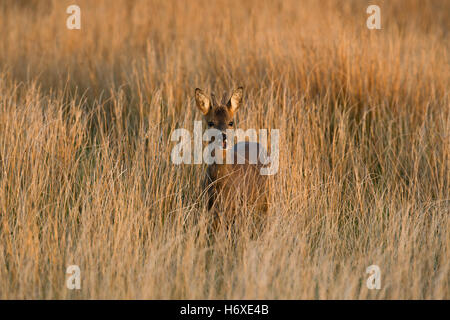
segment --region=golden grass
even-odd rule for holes
[[[135,1],[3,0],[0,5],[0,237],[0,299],[156,298],[415,299],[450,299],[450,279],[449,60],[450,1],[379,1],[383,30],[367,30],[365,8],[374,1]],[[194,165],[172,166],[170,133],[179,126],[192,129],[194,120],[201,118],[193,102],[193,89],[199,87],[219,93],[239,85],[245,86],[245,106],[239,111],[237,125],[242,128],[279,128],[281,133],[280,170],[272,179],[271,205],[265,228],[256,236],[252,228],[251,210],[242,207],[242,220],[232,233],[220,230],[212,242],[206,232],[211,221],[200,189],[205,166]],[[66,6],[75,3],[81,6],[82,30],[66,30]],[[372,264],[381,266],[381,290],[367,290],[365,269]],[[66,266],[74,264],[81,266],[81,290],[66,289]]]

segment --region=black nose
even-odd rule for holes
[[[226,133],[222,133],[222,137],[225,142],[226,139]]]

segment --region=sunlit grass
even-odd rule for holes
[[[0,3],[0,223],[0,299],[60,298],[163,298],[410,299],[448,299],[450,266],[449,111],[449,1],[381,1],[382,30],[366,29],[366,1],[53,1],[5,1]],[[280,170],[271,180],[271,205],[264,230],[255,236],[249,208],[242,208],[240,224],[232,232],[222,229],[211,239],[207,229],[211,221],[201,189],[205,165],[172,165],[170,133],[177,127],[192,129],[194,120],[202,119],[192,100],[195,86],[220,94],[240,85],[245,87],[245,101],[236,121],[238,128],[280,128]],[[82,29],[67,30],[65,9],[75,2],[82,8]],[[367,290],[365,269],[374,263],[382,269],[381,290]],[[73,264],[81,266],[81,290],[66,289],[66,267]]]

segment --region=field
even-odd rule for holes
[[[0,299],[418,299],[450,299],[450,123],[449,92],[450,0],[363,1],[294,1],[219,0],[215,1],[45,0],[4,0],[0,1],[0,248]],[[280,129],[280,163],[278,173],[271,177],[270,208],[262,229],[255,232],[252,209],[241,206],[239,223],[233,229],[221,228],[213,236],[208,232],[211,220],[202,188],[205,165],[176,165],[171,162],[171,132],[179,127],[192,130],[194,121],[202,118],[193,101],[195,87],[220,95],[242,85],[244,89],[244,104],[237,116],[237,127]],[[381,9],[381,30],[369,30],[366,25],[368,5],[377,3]],[[66,29],[67,7],[76,3],[81,9],[81,30]],[[66,286],[68,265],[80,266],[81,290],[69,290]],[[377,264],[381,272],[381,289],[370,290],[366,285],[368,266]]]

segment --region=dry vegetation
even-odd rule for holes
[[[368,1],[133,1],[3,0],[0,4],[0,252],[0,298],[95,298],[177,298],[396,299],[450,299],[450,248],[449,47],[450,1],[377,1],[381,8],[382,30],[367,30],[366,23]],[[219,92],[240,85],[245,86],[245,104],[237,116],[239,128],[279,128],[281,133],[280,170],[272,179],[271,206],[264,230],[256,234],[252,227],[251,210],[243,208],[239,226],[229,231],[222,229],[210,240],[207,232],[210,219],[200,185],[205,166],[195,165],[174,166],[170,161],[170,133],[178,127],[193,128],[193,120],[202,118],[194,106],[193,93],[195,86]],[[66,30],[66,7],[74,3],[81,5],[82,30]],[[365,269],[372,264],[381,266],[382,290],[367,290]],[[66,266],[73,264],[81,266],[81,291],[66,289]]]

